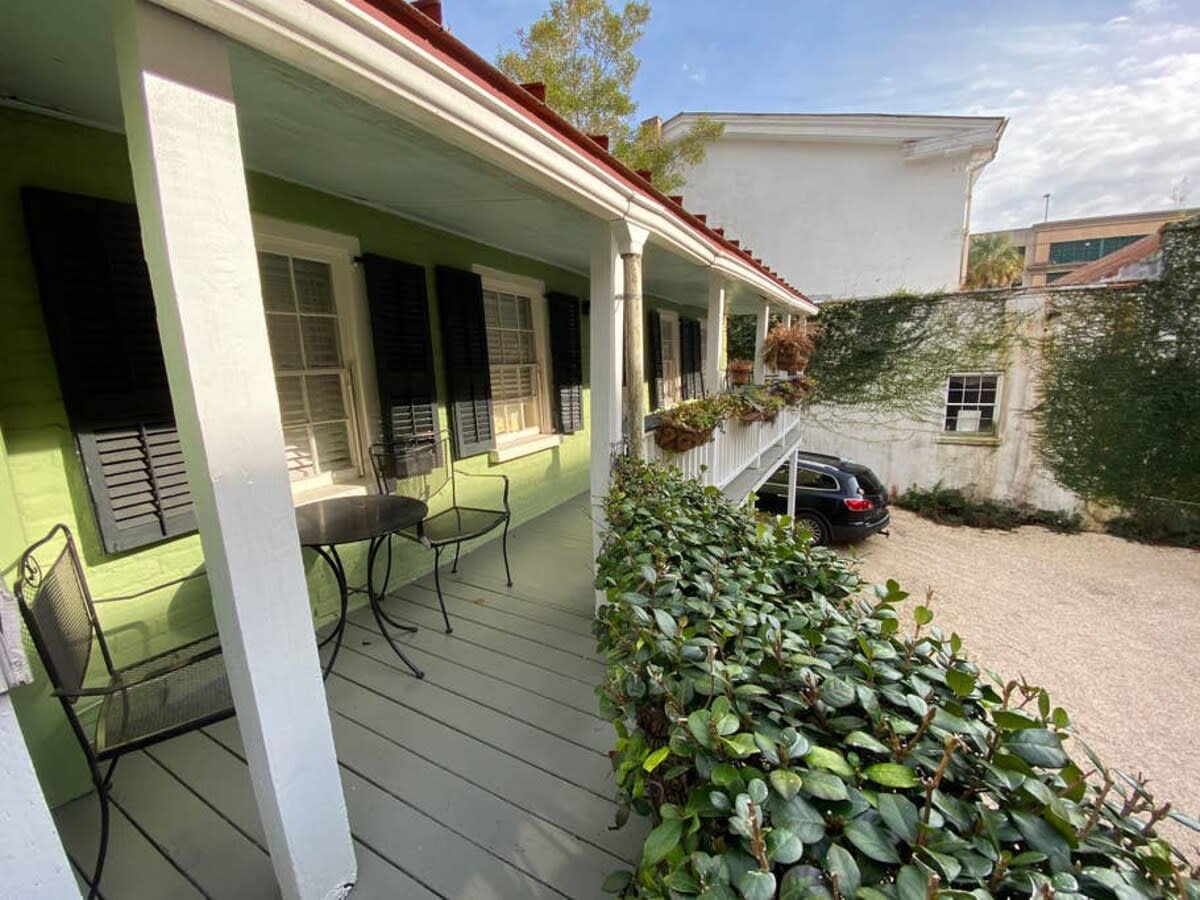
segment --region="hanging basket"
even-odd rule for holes
[[[712,440],[714,429],[692,429],[673,424],[662,424],[655,432],[655,439],[657,446],[666,451],[682,453],[707,443]]]
[[[807,356],[798,350],[786,350],[782,349],[776,353],[775,362],[776,370],[795,373],[804,371],[808,361]]]

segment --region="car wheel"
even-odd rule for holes
[[[808,527],[812,533],[811,543],[814,545],[823,545],[828,543],[829,537],[828,530],[823,521],[817,516],[810,514],[802,513],[798,513],[795,518],[796,523],[802,523]]]

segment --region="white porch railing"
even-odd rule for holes
[[[705,484],[723,488],[748,468],[759,468],[765,453],[785,440],[789,435],[798,434],[801,412],[798,408],[784,407],[772,423],[743,423],[735,419],[727,420],[723,430],[717,429],[711,442],[681,453],[659,449],[652,431],[644,434],[645,459],[677,466],[684,474]]]

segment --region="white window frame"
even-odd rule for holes
[[[658,311],[660,327],[660,350],[663,346],[663,335],[669,327],[673,333],[673,351],[674,377],[668,378],[667,374],[667,361],[666,354],[663,355],[663,397],[659,398],[662,406],[666,408],[682,401],[682,371],[680,331],[680,318],[677,312],[663,309]]]
[[[553,361],[550,355],[548,316],[545,283],[541,280],[475,264],[471,270],[482,278],[482,290],[530,297],[538,373],[539,413],[540,425],[535,429],[530,428],[515,434],[495,435],[490,461],[499,462],[560,444],[562,438],[555,432],[550,397],[550,369]]]
[[[1001,419],[1004,406],[1004,394],[1005,382],[1004,373],[997,371],[955,371],[948,374],[943,391],[943,399],[939,429],[942,437],[963,439],[988,440],[998,438],[1001,431]],[[995,399],[992,405],[992,428],[988,431],[952,431],[946,429],[946,413],[950,406],[949,392],[952,378],[994,377],[996,381]],[[955,404],[961,411],[963,404]]]
[[[260,215],[253,215],[256,250],[323,262],[330,266],[342,362],[349,375],[347,406],[351,433],[350,447],[355,468],[334,473],[326,472],[292,482],[293,497],[298,500],[312,499],[311,495],[328,496],[346,492],[361,493],[366,489],[366,449],[374,440],[371,424],[380,418],[369,316],[364,282],[355,261],[361,256],[359,238]]]

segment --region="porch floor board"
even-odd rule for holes
[[[427,679],[414,679],[379,636],[368,610],[352,611],[341,655],[325,687],[360,872],[353,898],[429,897],[600,897],[603,877],[636,857],[642,835],[632,826],[613,832],[612,776],[606,753],[612,742],[612,728],[597,716],[593,689],[602,674],[591,637],[591,546],[586,497],[579,497],[522,526],[509,535],[515,587],[505,585],[498,540],[462,557],[457,575],[444,568],[442,581],[454,633],[444,634],[432,576],[392,590],[385,605],[394,616],[420,626],[420,632],[400,638]],[[115,772],[113,833],[102,888],[107,900],[150,897],[278,897],[235,719],[134,754],[122,761]],[[64,805],[54,813],[69,854],[79,867],[91,871],[100,817],[94,795]]]

